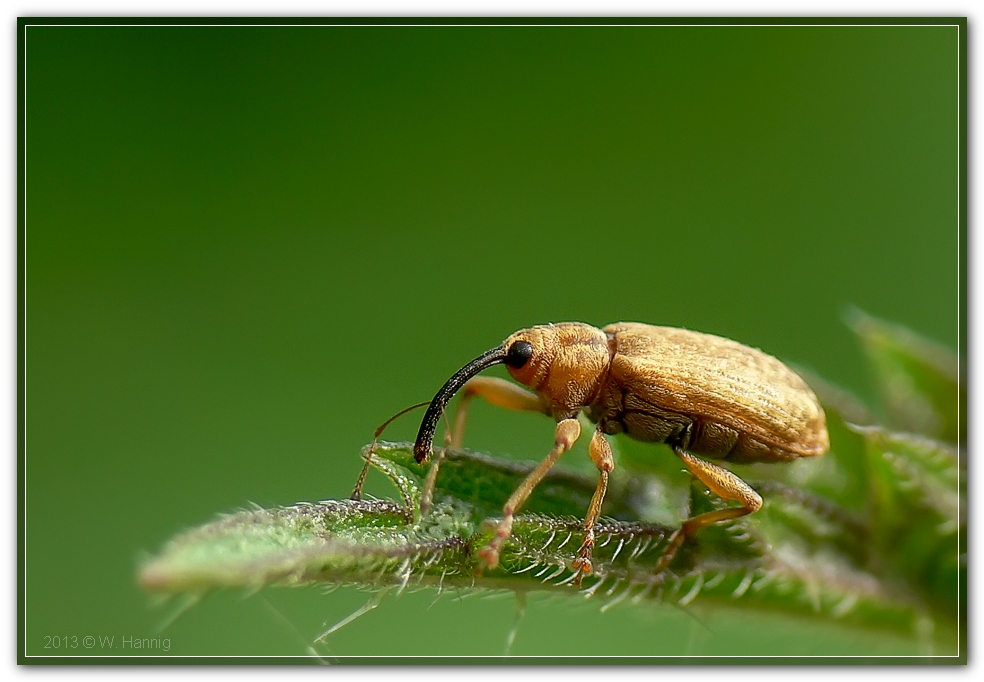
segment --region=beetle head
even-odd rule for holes
[[[514,379],[534,390],[558,419],[571,415],[594,400],[607,373],[611,357],[607,335],[600,330],[584,323],[561,323],[553,325],[545,325],[519,331],[507,338],[503,345],[507,356],[505,362],[509,372]]]

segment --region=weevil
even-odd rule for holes
[[[464,387],[454,438],[459,441],[469,398],[480,397],[503,408],[544,413],[556,421],[554,447],[507,499],[492,540],[478,552],[482,567],[495,567],[511,531],[514,516],[552,466],[579,439],[581,428],[577,417],[582,411],[595,426],[589,445],[589,455],[599,471],[599,481],[584,518],[585,537],[571,564],[578,578],[590,573],[594,532],[615,463],[607,437],[621,432],[639,441],[668,444],[687,469],[716,495],[742,505],[703,513],[687,519],[671,537],[655,572],[665,569],[683,542],[708,524],[733,519],[758,511],[763,503],[760,495],[733,472],[696,455],[735,462],[780,462],[824,454],[829,446],[825,415],[814,393],[800,377],[777,359],[761,351],[718,336],[676,328],[624,322],[597,328],[577,321],[536,326],[513,333],[502,344],[478,356],[455,373],[434,396],[422,420],[414,447],[414,457],[419,464],[431,456],[435,429],[450,399]],[[475,376],[495,364],[505,364],[511,377],[531,391],[499,378]]]

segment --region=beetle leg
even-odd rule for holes
[[[592,573],[592,566],[591,559],[593,546],[595,542],[594,526],[600,515],[604,498],[607,490],[609,475],[615,466],[614,459],[610,445],[604,437],[603,427],[600,423],[594,432],[589,445],[589,453],[592,460],[598,468],[600,475],[598,485],[590,503],[584,522],[585,528],[585,539],[577,553],[577,557],[573,563],[573,568],[578,574],[574,581],[576,585],[580,585],[583,576]]]
[[[686,538],[691,537],[700,529],[712,523],[737,518],[758,511],[762,505],[762,497],[738,476],[724,468],[696,457],[680,447],[674,447],[674,452],[683,462],[691,473],[695,476],[713,492],[723,499],[739,501],[743,506],[722,509],[704,513],[689,519],[671,536],[666,549],[655,570],[657,574],[667,567]]]
[[[481,568],[498,566],[499,553],[510,535],[514,515],[562,454],[569,450],[579,437],[581,428],[578,420],[569,418],[559,422],[555,431],[555,446],[543,461],[532,470],[509,498],[503,508],[504,518],[498,523],[493,539],[478,552]]]
[[[479,376],[471,379],[464,386],[461,399],[456,415],[451,444],[452,449],[459,449],[463,442],[464,429],[470,402],[476,396],[481,397],[491,404],[511,410],[547,413],[543,404],[535,394],[526,390],[515,384],[500,378]]]
[[[546,413],[544,406],[536,395],[506,380],[493,377],[474,377],[464,385],[461,399],[455,418],[455,423],[451,433],[450,442],[445,441],[450,448],[455,450],[460,449],[463,441],[464,428],[471,399],[477,396],[483,397],[487,402],[502,407],[518,411],[532,411]],[[422,491],[421,504],[421,513],[425,514],[430,511],[438,471],[442,457],[435,457],[431,463]]]
[[[446,448],[435,451],[424,481],[420,502],[420,512],[421,516],[426,516],[430,511],[433,505],[433,497],[440,465],[445,455]]]

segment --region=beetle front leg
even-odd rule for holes
[[[589,445],[589,455],[599,470],[600,475],[598,485],[590,503],[585,519],[585,538],[573,563],[573,568],[578,574],[574,581],[575,585],[580,585],[584,575],[592,573],[591,555],[595,540],[594,526],[600,515],[607,488],[609,477],[615,466],[614,459],[610,445],[604,437],[603,428],[600,422],[593,435]]]
[[[481,397],[493,405],[516,411],[522,411],[547,413],[542,402],[535,394],[501,378],[491,377],[474,377],[465,384],[462,393],[462,397],[456,413],[454,427],[452,432],[451,447],[455,449],[460,449],[463,439],[466,420],[471,400],[475,397]]]
[[[576,419],[565,419],[558,423],[555,432],[555,446],[543,461],[533,469],[509,498],[503,508],[504,518],[498,523],[493,539],[484,547],[478,553],[481,568],[489,567],[493,568],[498,565],[499,555],[505,542],[511,534],[514,515],[562,454],[569,451],[580,435],[581,426]]]
[[[696,457],[680,447],[674,447],[674,452],[683,462],[690,472],[709,488],[713,492],[723,499],[739,501],[743,507],[734,507],[707,512],[689,519],[672,535],[664,552],[654,572],[659,573],[670,564],[682,543],[705,526],[715,522],[733,519],[758,511],[763,503],[760,495],[739,477],[726,469]]]
[[[464,385],[462,397],[455,418],[455,423],[451,432],[450,449],[461,449],[469,405],[473,397],[481,397],[491,404],[517,411],[529,411],[545,413],[545,409],[539,398],[534,394],[514,384],[502,379],[493,377],[474,377]],[[423,487],[421,499],[421,514],[427,514],[430,510],[442,456],[435,456],[431,463]]]

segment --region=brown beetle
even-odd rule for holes
[[[669,444],[691,473],[723,499],[739,501],[742,506],[707,512],[687,520],[671,539],[656,572],[666,567],[684,539],[710,523],[733,519],[759,510],[763,499],[735,474],[694,454],[737,462],[776,462],[823,454],[829,447],[824,413],[812,389],[782,362],[758,350],[721,337],[681,329],[634,323],[618,323],[599,329],[583,323],[571,322],[531,327],[513,334],[501,345],[479,356],[452,376],[433,398],[420,426],[413,453],[419,463],[431,454],[435,429],[450,398],[464,386],[465,392],[455,431],[459,440],[469,397],[480,396],[493,404],[516,410],[541,412],[557,420],[554,448],[507,500],[493,540],[479,552],[482,565],[494,567],[511,529],[515,513],[562,454],[570,449],[582,431],[576,417],[582,410],[596,425],[588,450],[601,475],[585,519],[585,538],[572,565],[579,575],[590,573],[595,523],[599,517],[614,459],[605,435],[623,433],[642,441]],[[532,393],[504,380],[474,376],[492,365],[504,363],[513,379],[532,389]]]

